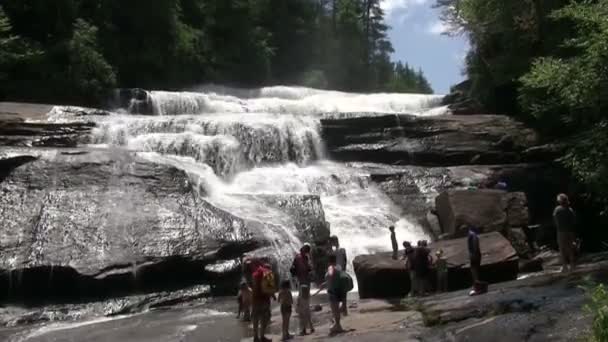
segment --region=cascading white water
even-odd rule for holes
[[[92,143],[123,146],[161,162],[170,163],[185,170],[201,183],[210,202],[242,217],[269,223],[284,230],[268,232],[270,241],[288,240],[289,248],[277,247],[283,257],[289,257],[301,243],[294,233],[293,225],[279,212],[243,195],[280,194],[319,194],[332,234],[338,235],[351,260],[359,254],[391,249],[387,226],[395,225],[400,240],[419,240],[425,235],[422,229],[401,216],[401,209],[395,207],[391,200],[371,183],[369,175],[359,169],[327,161],[324,154],[320,122],[322,118],[351,115],[356,116],[370,116],[391,113],[403,113],[419,115],[437,115],[445,112],[445,108],[439,106],[442,96],[402,94],[355,94],[296,87],[273,87],[251,90],[237,90],[219,87],[207,87],[198,92],[172,92],[154,91],[149,94],[156,116],[141,116],[118,114],[97,118],[98,127],[93,132]],[[56,110],[50,119],[62,120],[61,111]]]

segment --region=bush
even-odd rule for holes
[[[588,303],[584,306],[584,310],[593,316],[593,322],[591,328],[591,336],[589,336],[588,341],[593,342],[604,342],[608,341],[608,290],[603,284],[595,285],[590,284],[584,287],[588,298]]]

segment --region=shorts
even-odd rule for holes
[[[329,296],[329,300],[332,302],[345,302],[346,300],[346,293],[340,293],[328,292]]]
[[[282,316],[290,315],[292,312],[292,306],[290,305],[281,305],[280,310]]]

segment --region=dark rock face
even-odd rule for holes
[[[361,298],[397,298],[405,296],[409,292],[410,286],[409,277],[405,269],[404,262],[392,260],[391,253],[381,253],[373,255],[363,255],[356,257],[353,263],[359,287],[359,294]],[[482,254],[482,261],[481,276],[483,280],[493,283],[516,279],[518,272],[518,260],[517,253],[508,241],[500,234],[495,232],[480,235],[480,242]],[[471,285],[469,258],[466,238],[438,241],[429,245],[433,255],[436,250],[442,249],[449,264],[448,282],[450,290],[462,289]]]
[[[386,115],[388,116],[322,120],[323,135],[332,158],[342,161],[364,161],[394,164],[403,164],[429,166],[514,163],[523,161],[521,152],[538,144],[539,140],[537,134],[523,125],[505,116],[485,115],[417,117],[405,115]]]
[[[482,189],[484,190],[450,190],[439,195],[436,199],[436,208],[443,232],[455,236],[463,236],[467,234],[469,224],[475,226],[485,232],[498,231],[504,231],[512,227],[526,227],[529,222],[526,197],[524,193],[518,192],[509,192],[498,190]],[[461,229],[464,224],[465,228]]]
[[[73,147],[77,146],[79,142],[83,141],[94,125],[87,123],[48,123],[26,122],[15,120],[13,121],[0,121],[0,145],[7,146],[34,147]]]
[[[0,279],[0,292],[3,299],[69,297],[103,296],[184,285],[212,280],[215,274],[205,270],[205,266],[225,260],[230,261],[248,252],[270,244],[264,232],[276,230],[259,222],[243,219],[211,205],[200,197],[184,172],[169,166],[154,164],[131,153],[119,150],[46,151],[36,156],[30,148],[31,155],[4,157],[3,163],[13,162],[16,166],[4,179],[0,186],[0,267],[4,271]],[[229,276],[238,276],[237,268],[233,268]]]

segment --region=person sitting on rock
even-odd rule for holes
[[[570,202],[567,195],[563,194],[559,194],[557,197],[557,202],[558,204],[553,213],[554,222],[557,229],[557,239],[562,261],[562,272],[570,271],[574,270],[575,264],[575,242],[576,220],[576,216],[570,205]],[[571,269],[567,269],[569,265]]]
[[[251,320],[252,291],[248,284],[244,281],[240,284],[240,289],[237,297],[238,305],[238,309],[237,318],[240,318],[242,313],[243,321],[248,322]]]
[[[398,260],[398,243],[396,237],[395,231],[395,227],[394,226],[390,226],[389,229],[390,233],[391,243],[393,254],[392,256],[393,260]]]

